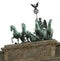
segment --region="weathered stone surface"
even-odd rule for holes
[[[13,60],[16,61],[60,61],[60,57],[57,57],[53,58],[48,58],[44,59],[36,58],[31,58],[23,59]]]
[[[4,61],[4,54],[1,50],[0,53],[0,61]]]
[[[55,55],[58,57],[60,57],[60,44],[59,42],[56,46],[56,51]]]
[[[55,54],[56,46],[58,42],[55,40],[45,40],[43,41],[33,42],[29,43],[25,43],[17,44],[9,45],[5,46],[2,50],[4,51],[4,60],[7,61],[40,61],[41,59],[45,59],[55,57]]]

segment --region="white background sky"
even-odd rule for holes
[[[35,18],[35,14],[33,13],[33,9],[30,4],[32,3],[33,4],[37,2],[39,2],[39,8],[38,6],[39,12],[38,17],[41,17],[42,18],[42,22],[45,18],[48,23],[49,19],[52,19],[52,27],[54,31],[53,38],[57,40],[58,41],[60,41],[60,0],[0,0],[0,48],[3,47],[4,47],[4,45],[12,44],[11,40],[12,34],[12,32],[10,30],[10,25],[15,25],[15,26],[20,33],[21,31],[21,23],[25,23],[27,28],[27,30],[32,31],[30,32],[34,31],[34,28],[35,24],[34,26]]]

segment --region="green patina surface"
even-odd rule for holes
[[[33,33],[32,33],[26,29],[26,26],[23,22],[22,25],[22,32],[18,32],[14,25],[12,25],[10,26],[10,30],[13,31],[13,37],[11,39],[13,43],[13,39],[16,38],[19,44],[19,38],[22,42],[23,43],[27,41],[28,42],[35,42],[39,40],[41,41],[42,40],[52,40],[53,32],[52,28],[51,27],[52,20],[51,18],[47,24],[47,22],[44,18],[44,21],[41,21],[41,18],[37,19],[35,21],[35,29]]]
[[[21,43],[28,42],[35,42],[39,40],[39,41],[44,40],[52,40],[53,32],[52,28],[51,27],[52,19],[50,19],[48,23],[45,19],[42,21],[42,18],[38,18],[37,15],[39,10],[37,9],[38,7],[38,3],[34,4],[31,4],[31,5],[34,9],[34,14],[36,14],[35,25],[35,29],[33,33],[32,33],[28,30],[27,32],[26,26],[23,22],[21,25],[22,32],[18,32],[14,25],[12,25],[10,26],[10,30],[13,31],[13,37],[11,39],[13,43],[13,39],[16,38],[17,39],[17,43],[19,43],[19,39],[23,42]]]

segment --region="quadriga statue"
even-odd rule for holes
[[[47,24],[47,21],[44,19],[42,23],[42,18],[38,18],[37,15],[39,11],[37,8],[38,7],[38,3],[34,4],[31,4],[31,5],[34,9],[34,14],[36,14],[35,27],[34,33],[32,33],[26,29],[26,26],[23,22],[22,25],[21,29],[22,27],[22,32],[18,32],[15,27],[16,26],[11,25],[10,28],[12,32],[13,30],[13,37],[11,39],[13,43],[13,39],[16,38],[18,43],[19,43],[19,39],[23,42],[21,43],[28,42],[32,42],[44,40],[51,40],[53,35],[53,31],[51,27],[52,20],[51,18]]]

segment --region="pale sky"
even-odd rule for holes
[[[30,4],[32,3],[33,4],[37,2],[39,2],[39,5],[38,10],[39,8],[38,18],[41,17],[42,18],[42,22],[45,18],[48,23],[49,19],[52,19],[52,28],[54,32],[53,35],[53,39],[55,39],[60,42],[60,0],[0,0],[0,48],[4,47],[4,45],[12,44],[11,39],[12,35],[13,36],[11,31],[10,30],[10,25],[15,25],[15,26],[20,33],[21,31],[21,23],[25,23],[26,25],[27,30],[28,30],[32,32],[34,31],[35,21],[35,14],[33,13],[33,9]]]

